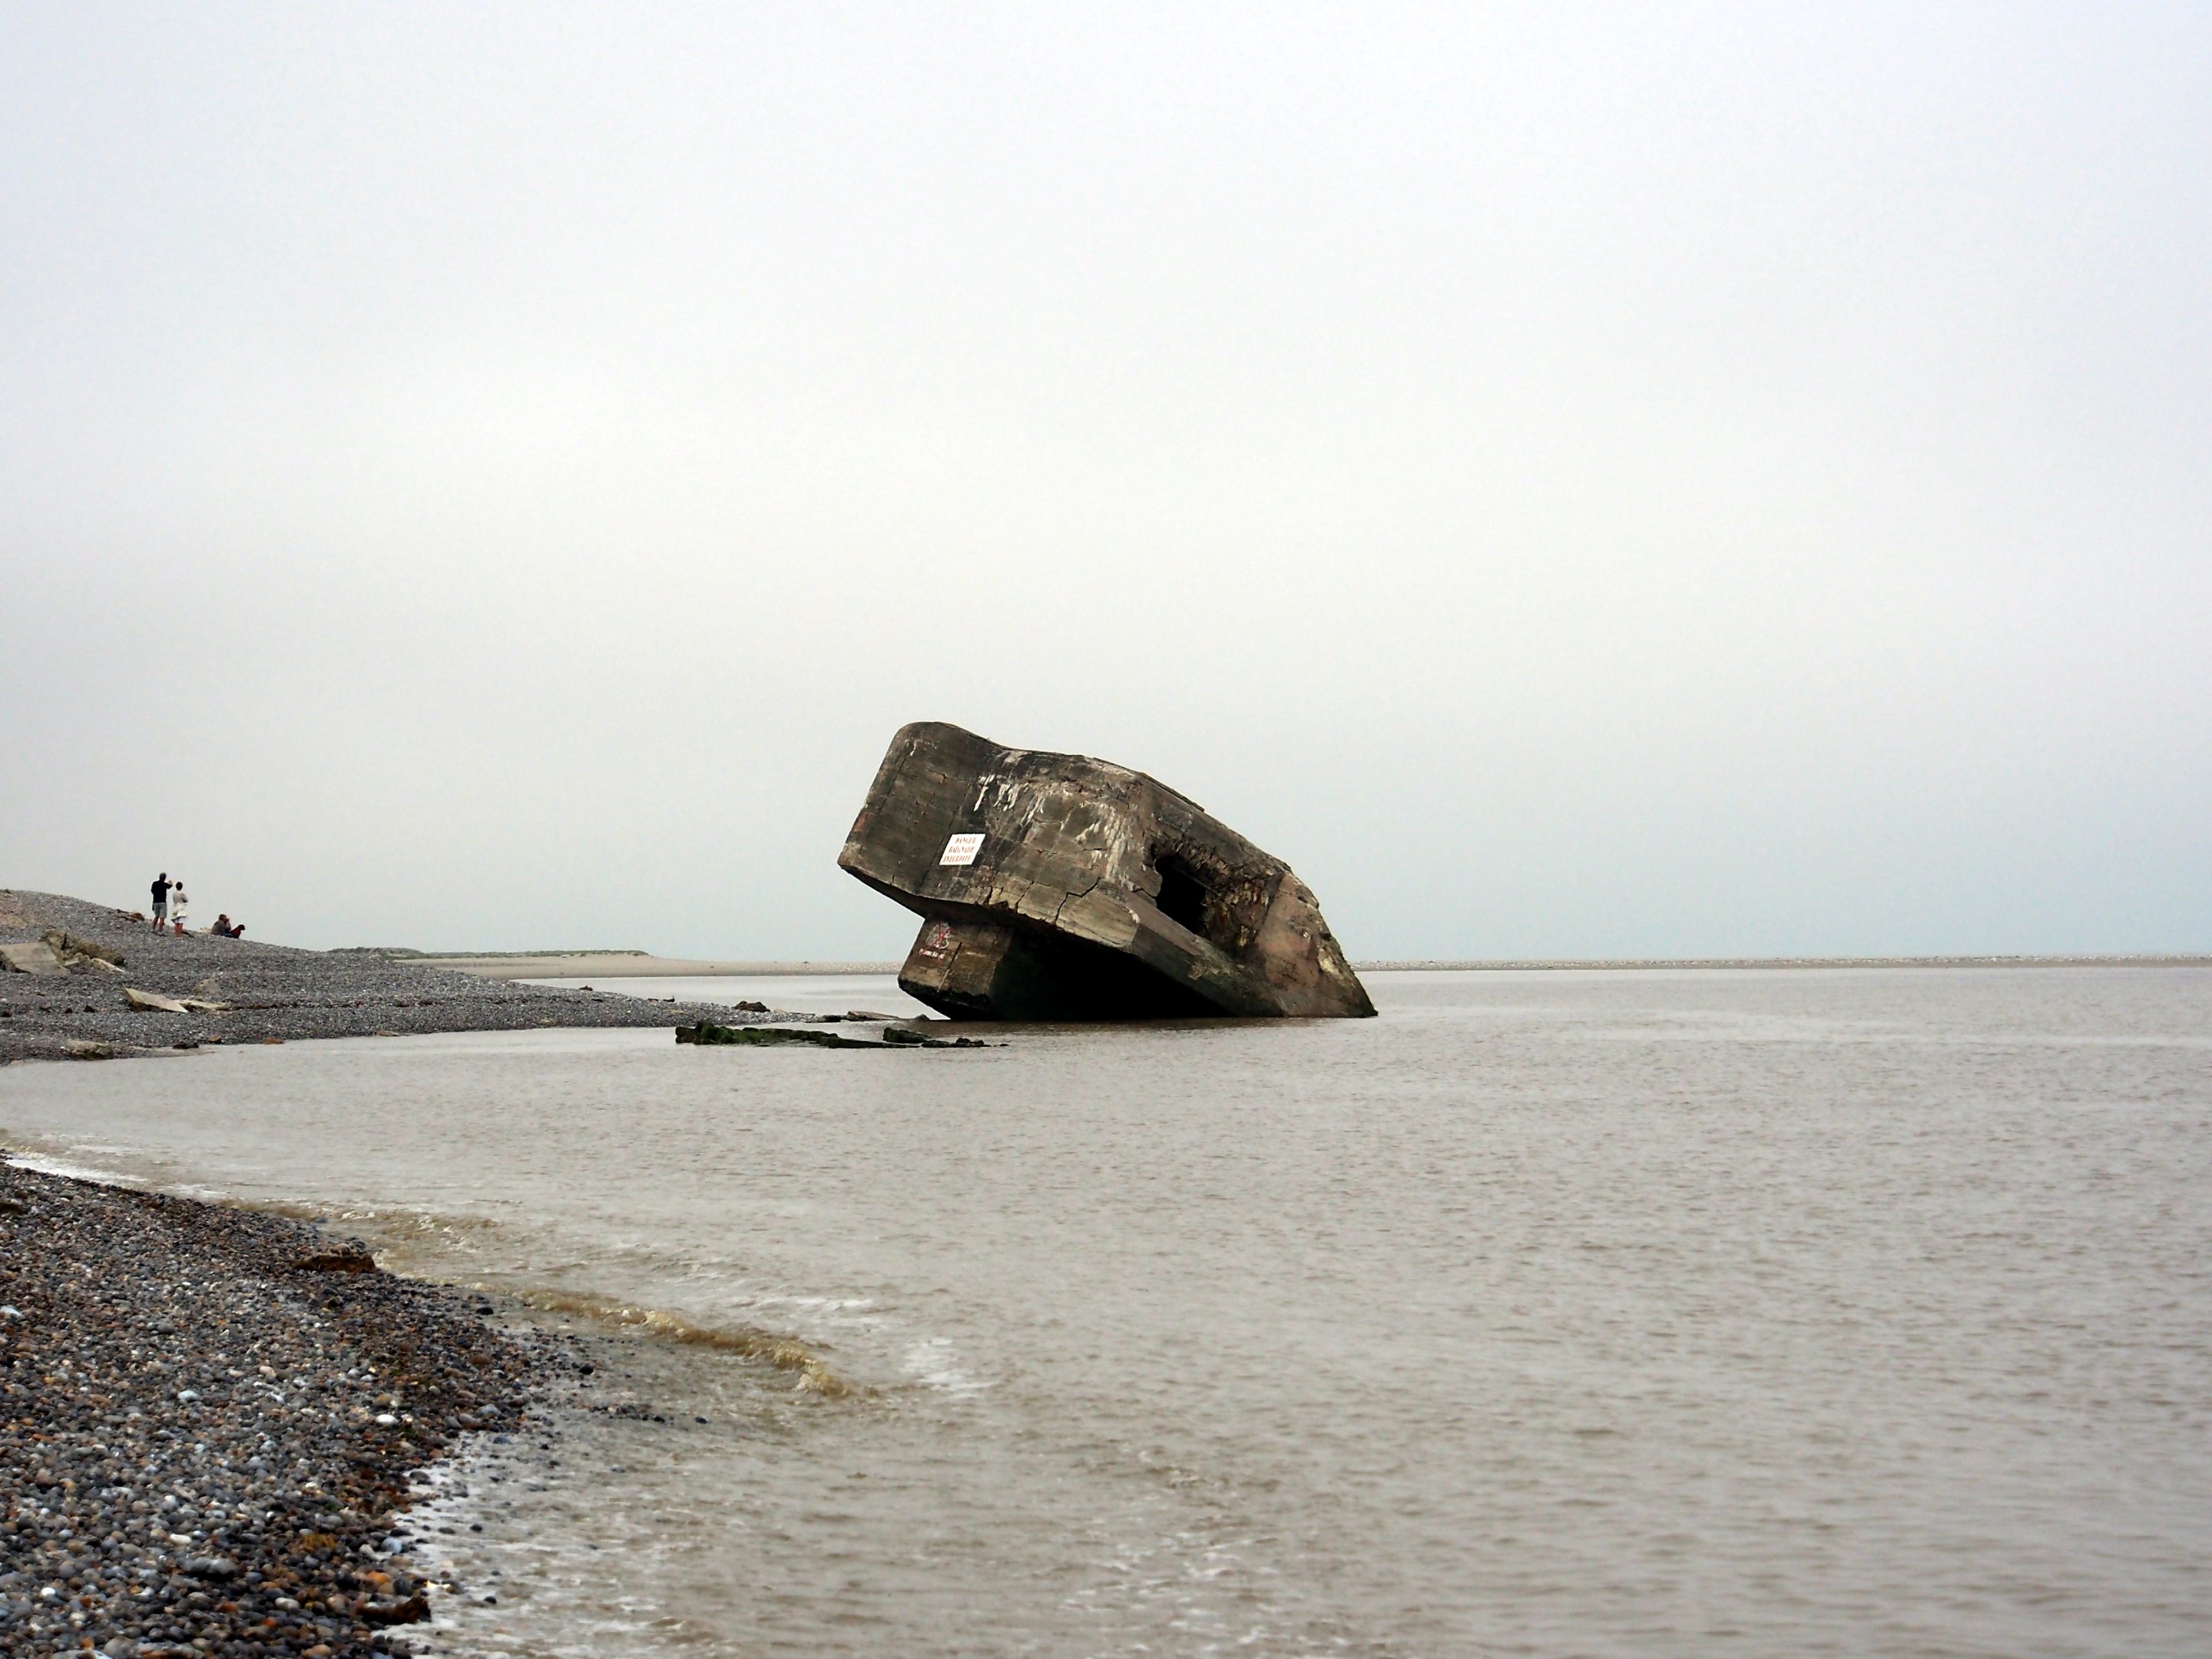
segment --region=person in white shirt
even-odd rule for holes
[[[179,880],[172,884],[172,889],[169,897],[169,917],[176,932],[182,933],[185,929],[187,899],[183,884]]]

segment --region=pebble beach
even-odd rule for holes
[[[470,1298],[378,1271],[365,1249],[298,1220],[84,1182],[0,1164],[0,1655],[161,1656],[296,1653],[313,1658],[409,1650],[392,1632],[428,1616],[428,1583],[410,1557],[405,1515],[428,1467],[473,1436],[500,1437],[521,1427],[532,1399],[579,1364],[554,1338],[507,1334],[485,1322]]]
[[[466,1592],[411,1556],[406,1516],[428,1470],[477,1436],[499,1443],[522,1425],[532,1400],[590,1369],[556,1338],[501,1331],[476,1298],[382,1272],[364,1247],[288,1218],[70,1179],[0,1163],[0,1655],[201,1656],[288,1653],[314,1658],[414,1650],[397,1633],[428,1616],[433,1594]],[[745,1021],[729,1008],[490,981],[363,952],[321,952],[200,934],[159,933],[122,910],[56,895],[0,889],[0,945],[52,941],[62,970],[0,973],[0,1063],[174,1054],[205,1045],[416,1033]],[[190,1006],[180,1011],[133,1006],[132,990]]]
[[[158,933],[125,911],[58,895],[0,889],[0,945],[36,941],[56,931],[108,956],[82,956],[70,970],[48,974],[0,973],[0,1062],[36,1059],[104,1059],[223,1043],[550,1027],[672,1027],[707,1018],[727,1024],[744,1022],[726,1005],[655,1001],[611,993],[513,984],[356,951],[325,952],[196,933]],[[179,1012],[134,1008],[127,994],[132,988],[171,1000],[207,1005]]]

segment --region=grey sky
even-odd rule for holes
[[[833,866],[843,832],[893,729],[924,716],[1151,769],[1298,867],[1355,956],[2212,949],[2212,9],[2171,6],[1236,7],[0,7],[0,882],[138,902],[158,866],[270,939],[449,945],[631,945],[720,956],[896,956],[911,927]]]

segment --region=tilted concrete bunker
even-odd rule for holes
[[[1197,1017],[1371,1017],[1376,1011],[1307,889],[1288,867],[1148,775],[1086,757],[1006,749],[951,724],[921,721],[896,734],[839,857],[840,866],[925,918],[898,981],[909,994],[956,1019],[1077,1020]]]

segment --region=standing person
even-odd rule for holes
[[[152,927],[157,933],[162,929],[166,919],[168,895],[172,885],[166,872],[162,871],[151,885],[152,904]]]
[[[169,904],[169,917],[175,930],[180,933],[184,931],[187,911],[187,896],[183,882],[179,878],[172,884]]]

